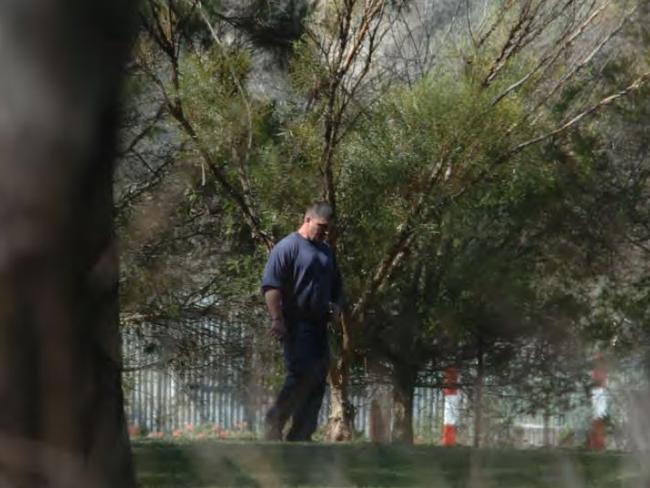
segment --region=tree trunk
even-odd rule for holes
[[[335,442],[352,440],[354,436],[354,408],[349,399],[348,389],[349,381],[349,363],[342,358],[331,367],[329,376],[330,382],[330,412],[327,430],[327,438],[331,441]]]
[[[394,365],[393,388],[393,422],[391,440],[393,443],[406,444],[410,445],[413,444],[413,404],[416,374],[412,369],[407,366],[397,364]]]
[[[123,410],[120,343],[117,298],[117,250],[112,229],[112,165],[116,123],[117,90],[122,62],[128,54],[131,22],[127,0],[89,2],[54,0],[7,0],[0,3],[0,59],[4,75],[0,77],[0,319],[0,461],[2,465],[2,485],[15,487],[86,488],[135,487],[135,483]]]
[[[551,443],[550,438],[550,419],[551,419],[549,410],[545,409],[543,417],[543,443],[544,447],[550,447]]]
[[[481,446],[483,423],[483,398],[484,378],[485,374],[484,367],[484,356],[482,340],[479,337],[477,352],[477,370],[475,382],[474,415],[474,434],[473,445],[476,449]]]
[[[350,367],[353,356],[352,344],[347,319],[345,318],[341,321],[342,337],[341,351],[337,354],[333,351],[335,357],[329,372],[330,400],[330,412],[327,429],[327,438],[331,441],[335,442],[352,440],[354,436],[354,408],[352,404],[349,400],[349,393],[348,388],[350,377]]]
[[[384,384],[380,384],[375,387],[375,392],[371,401],[370,410],[370,434],[369,432],[370,441],[376,443],[387,443],[390,439],[390,433],[392,405],[391,399],[392,395],[389,386]]]
[[[370,394],[371,399],[369,417],[369,437],[371,442],[381,444],[388,443],[390,439],[390,430],[392,413],[392,394],[390,385],[386,384],[384,380],[386,375],[386,371],[378,361],[368,358],[366,361],[366,366],[369,376],[372,380]]]

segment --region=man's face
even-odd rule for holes
[[[321,242],[326,238],[330,223],[329,219],[325,219],[317,216],[308,215],[305,219],[305,223],[307,224],[307,238],[311,241],[317,242]]]

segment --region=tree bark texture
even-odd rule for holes
[[[341,349],[338,353],[334,353],[334,357],[328,375],[330,390],[330,413],[327,428],[327,439],[333,442],[348,441],[353,439],[355,431],[354,426],[354,408],[349,399],[350,368],[353,356],[352,341],[349,317],[344,313],[340,322],[341,332]]]
[[[383,444],[388,443],[390,439],[390,430],[392,414],[391,390],[388,385],[379,384],[375,386],[370,406],[370,429],[369,436],[371,442]]]
[[[329,374],[330,396],[330,412],[327,429],[327,438],[332,442],[348,441],[352,440],[354,436],[354,408],[349,399],[348,389],[350,373],[349,368],[349,362],[341,358],[330,368]]]
[[[127,0],[103,0],[92,2],[77,0],[5,0],[0,5],[0,261],[0,485],[15,487],[130,488],[135,484],[123,409],[117,294],[117,250],[113,235],[112,164],[116,130],[118,88],[122,64],[128,54],[132,23]]]
[[[404,365],[395,364],[393,383],[393,422],[391,438],[391,443],[413,445],[413,407],[414,393],[417,374],[412,368]]]

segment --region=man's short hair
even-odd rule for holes
[[[331,206],[328,202],[324,202],[320,201],[322,202],[317,202],[310,205],[305,212],[305,216],[315,216],[327,220],[331,220],[333,216],[333,210]]]

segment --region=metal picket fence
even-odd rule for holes
[[[214,424],[225,430],[248,429],[254,432],[261,431],[263,417],[278,387],[277,377],[274,385],[270,378],[274,365],[262,360],[255,364],[247,364],[243,357],[255,338],[240,327],[204,320],[192,333],[183,335],[193,337],[192,345],[195,349],[205,347],[199,361],[188,359],[185,363],[176,357],[182,349],[172,333],[163,328],[150,326],[124,327],[122,335],[125,370],[123,377],[127,419],[129,423],[149,432],[169,432],[190,425]],[[414,402],[414,428],[419,435],[431,435],[435,420],[440,418],[442,396],[439,390],[431,388],[416,388]],[[370,427],[370,402],[374,393],[373,386],[361,384],[351,387],[351,400],[355,409],[355,429],[362,435],[368,435]],[[322,425],[329,414],[329,397],[326,393],[320,415]],[[256,369],[257,383],[251,392],[250,372],[246,368]],[[239,351],[241,355],[233,354],[231,350]]]
[[[277,345],[270,351],[265,349],[259,338],[261,331],[205,318],[179,326],[143,325],[123,327],[122,339],[125,370],[123,377],[127,422],[147,432],[170,433],[177,429],[210,424],[220,429],[247,431],[253,434],[260,434],[265,413],[280,385],[283,369],[278,360]],[[485,442],[495,444],[506,442],[520,446],[561,445],[570,431],[580,432],[580,423],[586,425],[589,415],[588,409],[546,419],[521,416],[506,423],[486,418]],[[415,389],[413,412],[414,435],[424,442],[439,442],[444,404],[442,390],[423,386]],[[390,386],[370,384],[361,380],[351,385],[351,400],[355,408],[355,428],[361,436],[369,436],[371,420],[371,401],[383,387],[384,403],[390,403]],[[464,443],[471,444],[472,424],[470,398],[463,397],[460,429]],[[329,414],[328,397],[326,393],[320,416],[320,425],[324,425]]]

